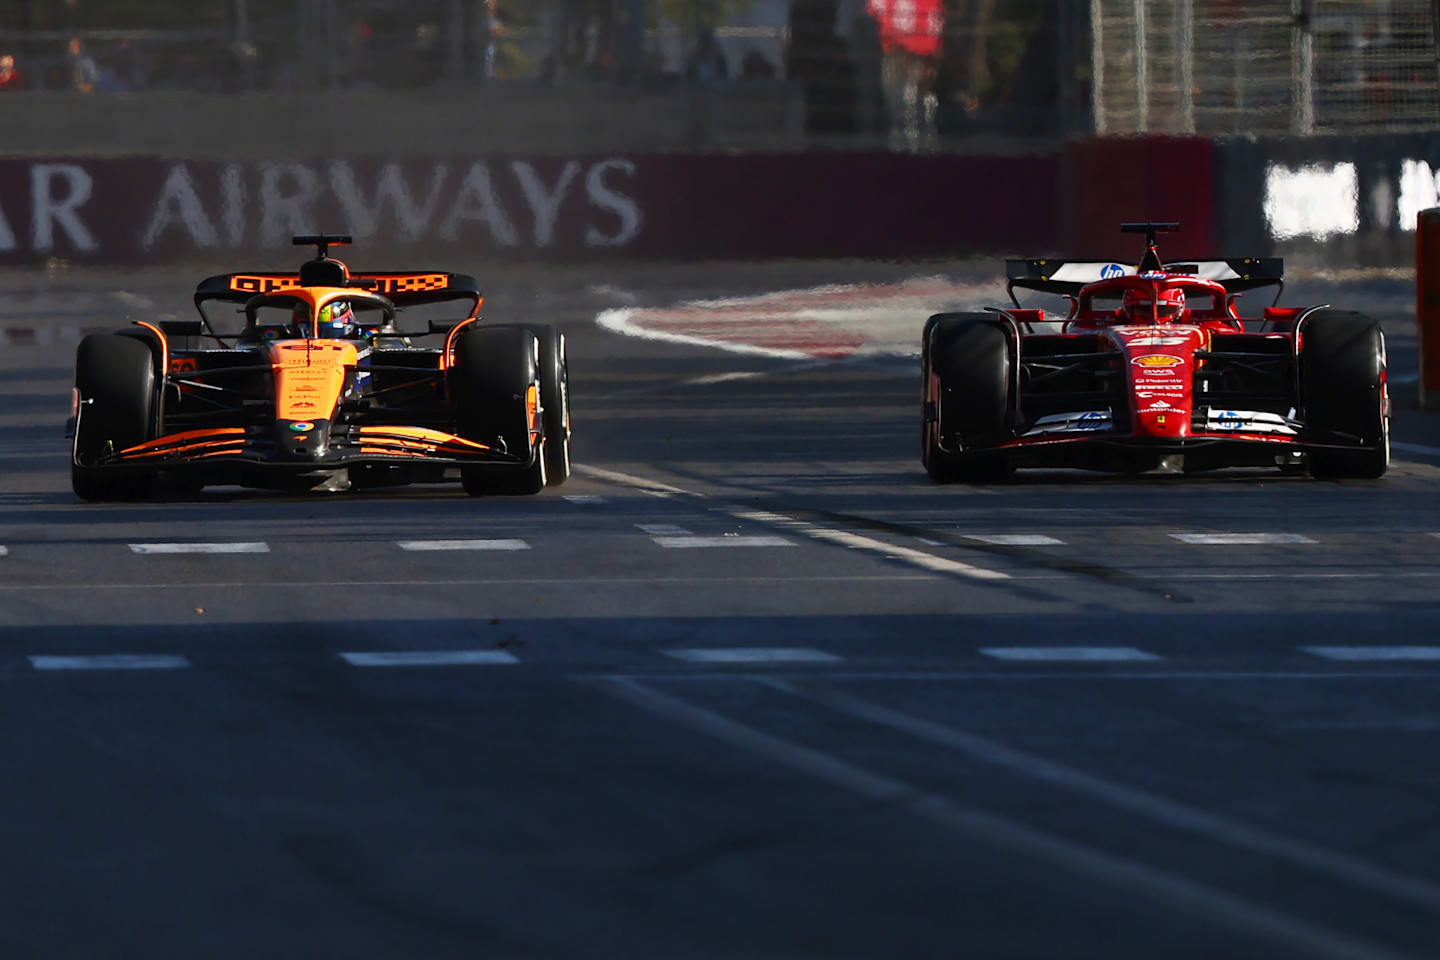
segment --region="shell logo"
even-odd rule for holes
[[[1152,355],[1138,357],[1132,360],[1133,364],[1143,367],[1153,368],[1166,367],[1172,367],[1183,365],[1185,361],[1181,358],[1165,355]]]

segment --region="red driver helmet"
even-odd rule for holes
[[[1177,287],[1158,290],[1153,299],[1149,291],[1134,289],[1126,290],[1123,302],[1123,312],[1128,322],[1137,323],[1169,322],[1179,319],[1186,309],[1186,300],[1183,290]]]

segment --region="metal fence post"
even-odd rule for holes
[[[1194,40],[1193,0],[1177,0],[1176,14],[1177,77],[1180,133],[1195,134],[1194,89]]]
[[[1134,0],[1134,28],[1136,43],[1136,66],[1135,85],[1137,101],[1137,131],[1143,133],[1148,132],[1149,122],[1148,42],[1148,22],[1146,10],[1146,0]]]
[[[1105,110],[1105,80],[1103,40],[1103,15],[1102,0],[1091,0],[1090,5],[1091,37],[1091,95],[1092,129],[1095,135],[1100,136],[1107,132],[1107,120]]]
[[[1314,0],[1292,0],[1292,10],[1295,20],[1294,37],[1292,49],[1292,114],[1291,133],[1301,136],[1310,136],[1314,131],[1315,122],[1314,107],[1314,47],[1313,26]]]

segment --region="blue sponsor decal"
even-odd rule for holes
[[[1220,414],[1217,420],[1217,427],[1220,429],[1233,429],[1237,430],[1243,428],[1245,421],[1241,418],[1239,414],[1233,411],[1229,411]]]
[[[1152,271],[1140,274],[1140,277],[1144,279],[1157,280],[1162,280],[1167,278],[1169,275],[1163,272]]]
[[[314,429],[314,424],[310,422],[296,422],[289,425],[292,432],[301,433],[308,433]]]
[[[1075,425],[1075,429],[1080,430],[1087,430],[1102,429],[1107,425],[1109,418],[1108,414],[1100,411],[1089,411],[1080,417]]]
[[[1127,273],[1127,268],[1118,264],[1109,264],[1101,268],[1100,275],[1101,279],[1109,279],[1115,277],[1122,276]]]

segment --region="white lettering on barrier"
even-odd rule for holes
[[[0,252],[8,252],[17,250],[19,245],[7,218],[2,210],[0,210]]]
[[[228,245],[232,248],[238,248],[243,245],[247,233],[246,211],[248,204],[242,168],[236,164],[227,164],[223,170],[221,176],[222,218],[225,228]]]
[[[430,183],[423,203],[416,204],[398,163],[385,164],[378,176],[373,197],[366,197],[349,163],[337,162],[330,165],[330,187],[340,204],[349,231],[361,243],[379,233],[379,217],[388,204],[395,214],[401,239],[405,242],[414,242],[423,236],[426,228],[433,220],[441,198],[441,192],[449,173],[449,166],[438,163],[431,172]]]
[[[516,229],[509,219],[494,190],[488,167],[484,163],[476,162],[471,167],[460,187],[459,192],[450,205],[450,211],[439,227],[440,238],[450,241],[459,240],[460,224],[464,222],[482,223],[489,227],[492,237],[498,245],[508,247],[518,246],[520,241]]]
[[[182,163],[173,166],[167,176],[150,221],[141,238],[141,246],[146,250],[152,249],[159,238],[171,226],[180,225],[188,233],[190,243],[203,248],[214,247],[218,242],[218,233],[205,210],[186,165]]]
[[[305,165],[297,163],[264,163],[261,167],[261,186],[260,195],[261,217],[260,240],[265,247],[278,247],[287,245],[292,236],[317,232],[319,225],[315,223],[312,208],[319,192],[320,180],[317,174]],[[294,187],[291,192],[282,192],[287,181]]]
[[[641,211],[637,202],[632,198],[616,191],[607,185],[605,178],[611,172],[622,173],[633,180],[637,173],[636,165],[632,161],[616,158],[592,166],[586,177],[587,196],[591,204],[597,208],[615,214],[620,220],[620,228],[614,235],[606,235],[594,226],[588,227],[584,240],[586,246],[594,248],[627,246],[639,234],[642,223]]]
[[[32,232],[32,246],[35,252],[50,252],[55,246],[54,228],[57,223],[78,252],[89,252],[97,249],[98,245],[90,231],[80,219],[76,210],[90,200],[93,190],[93,179],[82,167],[72,164],[36,164],[31,167]],[[63,198],[57,199],[52,186],[57,178],[67,181],[68,189]]]
[[[581,167],[580,163],[573,161],[566,164],[554,189],[548,191],[541,182],[538,174],[530,164],[523,161],[514,161],[511,165],[534,217],[534,242],[536,247],[542,249],[552,246],[554,242],[554,230],[562,203]]]

